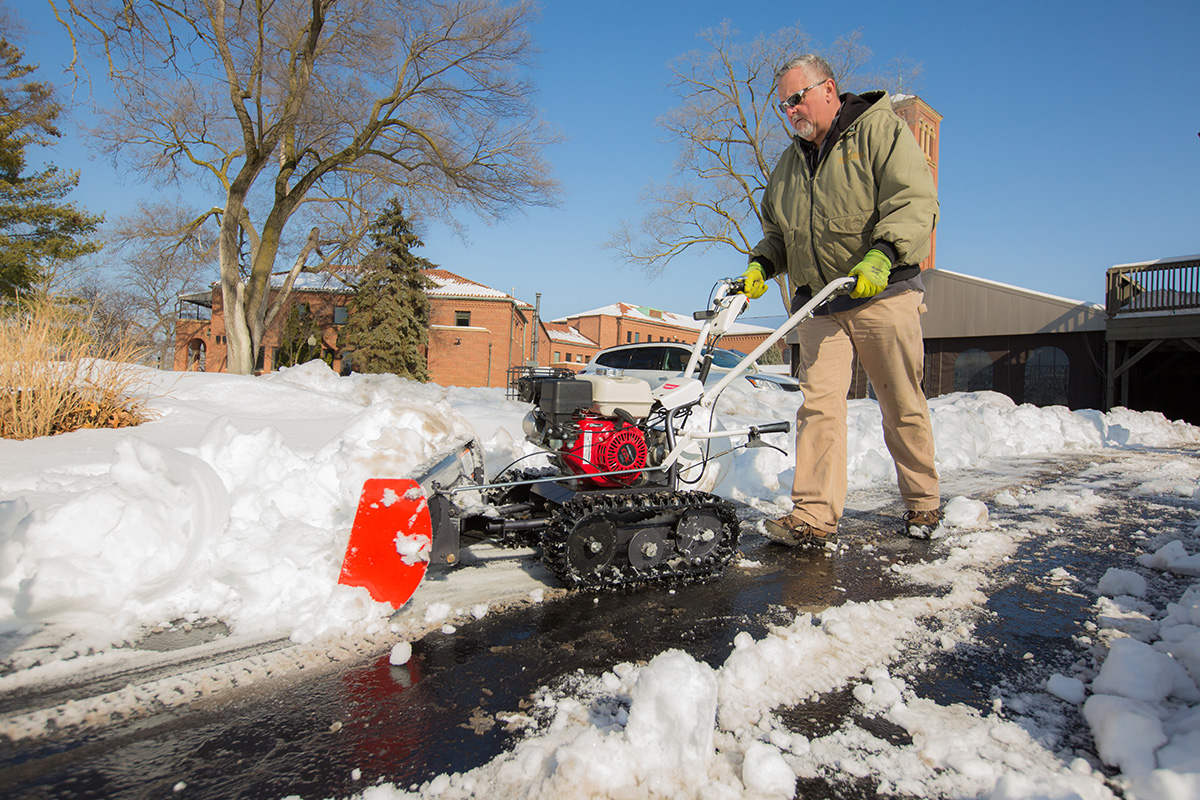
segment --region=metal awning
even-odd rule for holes
[[[212,309],[212,295],[211,291],[203,291],[194,293],[177,295],[178,302],[186,302]]]

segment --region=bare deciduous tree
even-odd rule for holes
[[[120,217],[110,238],[121,265],[116,276],[116,284],[108,291],[118,293],[126,313],[130,314],[130,333],[136,336],[160,368],[170,368],[173,361],[174,329],[179,294],[205,289],[216,275],[217,248],[216,237],[195,226],[196,211],[178,202],[157,201],[140,203],[136,211]]]
[[[523,204],[550,204],[557,190],[540,153],[556,136],[537,118],[525,73],[534,50],[528,31],[536,8],[527,0],[501,6],[489,0],[279,0],[267,3],[229,3],[224,0],[68,0],[61,17],[77,41],[103,48],[118,102],[99,131],[113,155],[168,183],[203,181],[220,201],[194,223],[217,220],[221,286],[229,343],[229,370],[249,374],[266,327],[283,306],[294,280],[314,252],[325,266],[342,259],[338,247],[325,251],[314,227],[279,288],[270,282],[288,222],[315,204],[356,202],[345,191],[347,174],[384,184],[415,214],[444,215],[460,205],[493,219]]]
[[[728,22],[698,34],[708,47],[685,54],[671,63],[674,87],[681,103],[658,120],[679,149],[672,180],[651,185],[643,192],[642,203],[649,208],[639,223],[623,222],[607,244],[630,263],[645,267],[651,274],[660,274],[676,257],[691,250],[702,252],[714,247],[724,247],[747,255],[762,235],[760,200],[774,165],[791,138],[774,93],[775,70],[793,56],[816,51],[809,36],[798,24],[748,42],[738,41],[738,32]],[[875,78],[864,77],[863,70],[873,54],[862,42],[860,32],[853,32],[822,53],[838,75],[841,90],[852,90]],[[785,273],[777,278],[785,307],[793,292]],[[893,79],[902,80],[906,68],[897,62]]]

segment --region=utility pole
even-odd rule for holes
[[[532,335],[533,339],[531,357],[532,366],[536,367],[539,363],[539,332],[540,304],[541,292],[535,294],[535,306],[533,316]]]

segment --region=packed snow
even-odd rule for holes
[[[992,520],[998,508],[1065,509],[1086,518],[1106,502],[1096,492],[1028,488],[987,498],[948,497],[939,560],[893,568],[931,591],[888,601],[846,604],[796,618],[760,639],[741,632],[727,661],[714,668],[677,649],[538,693],[538,719],[513,713],[510,722],[529,731],[510,752],[468,773],[441,776],[420,786],[372,785],[362,797],[637,797],[768,798],[795,796],[797,780],[829,770],[873,781],[879,794],[922,797],[1059,798],[1198,798],[1200,786],[1200,516],[1168,539],[1154,538],[1137,562],[1115,563],[1089,591],[1096,596],[1095,662],[1045,680],[1044,701],[1078,707],[1091,730],[1098,759],[1064,755],[998,705],[989,713],[923,698],[891,667],[901,650],[924,638],[943,650],[971,640],[970,611],[983,603],[992,572],[1033,532],[1008,529]],[[426,583],[399,613],[336,580],[364,478],[405,475],[467,436],[482,442],[489,475],[537,449],[523,440],[520,422],[528,406],[505,399],[503,389],[443,388],[382,376],[338,376],[318,361],[261,377],[146,371],[144,393],[156,419],[132,429],[82,431],[46,439],[0,442],[0,693],[149,656],[138,645],[151,631],[220,624],[231,641],[291,640],[293,650],[334,660],[354,657],[346,641],[369,641],[398,665],[409,661],[415,637],[435,630],[446,636],[503,603],[541,602],[559,590],[551,577],[510,568],[482,553],[437,586]],[[1147,448],[1177,449],[1179,457],[1137,476],[1134,493],[1200,505],[1200,429],[1150,413],[1017,406],[1001,394],[952,394],[931,401],[939,467],[944,474],[1015,456],[1053,457],[1109,451],[1136,454]],[[895,746],[852,726],[813,740],[787,730],[773,710],[849,686],[864,711],[905,729],[913,744]],[[714,491],[767,515],[787,509],[793,465],[789,454],[761,447],[737,452]],[[851,489],[894,486],[894,470],[883,443],[877,403],[855,400],[849,418]],[[726,428],[794,417],[796,398],[788,393],[730,386],[716,408]],[[233,681],[215,668],[162,685],[119,692],[97,702],[122,707],[184,701]],[[102,707],[78,707],[0,717],[0,732],[15,740],[105,718]],[[1184,589],[1159,604],[1148,590],[1147,578],[1172,575]],[[239,674],[270,676],[287,666],[266,656]],[[791,452],[790,434],[774,434],[767,441]]]

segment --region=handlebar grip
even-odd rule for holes
[[[757,435],[769,433],[788,433],[791,429],[791,423],[788,421],[780,421],[756,426],[750,426],[751,433]]]

